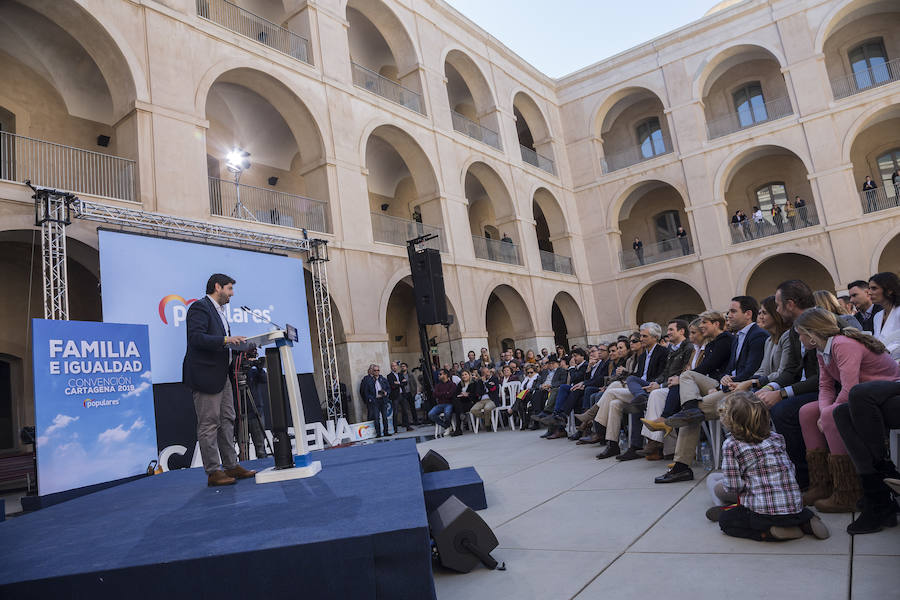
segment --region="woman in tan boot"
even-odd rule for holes
[[[861,495],[859,481],[834,420],[833,411],[839,405],[847,402],[850,390],[859,383],[880,380],[897,380],[900,375],[900,368],[887,352],[885,346],[875,338],[854,328],[841,328],[834,314],[822,308],[816,307],[805,310],[796,320],[794,325],[802,343],[807,349],[816,350],[819,367],[819,401],[806,404],[798,412],[810,470],[810,487],[803,499],[805,504],[812,502],[817,509],[823,512],[853,512]],[[827,456],[827,474],[821,465]],[[837,394],[836,383],[840,383],[841,391]],[[831,489],[829,494],[829,475],[831,482]]]

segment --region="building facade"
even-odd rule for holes
[[[799,274],[817,288],[840,290],[851,280],[900,267],[900,211],[890,175],[900,164],[900,6],[888,0],[749,0],[723,3],[695,23],[557,80],[545,76],[440,0],[10,0],[0,3],[0,267],[5,284],[0,301],[0,449],[17,447],[17,431],[33,421],[28,340],[28,317],[41,316],[40,253],[27,179],[101,202],[295,236],[304,230],[329,241],[329,279],[342,381],[353,391],[368,364],[419,356],[406,238],[437,232],[452,326],[430,329],[444,363],[482,347],[537,348],[600,340],[641,323],[722,305],[736,293],[767,296],[779,281]],[[76,220],[69,229],[71,319],[101,319],[96,223]],[[250,212],[235,214],[236,188],[223,160],[233,146],[250,151],[253,166],[240,177],[240,196]],[[860,191],[866,174],[878,184],[874,193]],[[739,209],[749,221],[730,223]]]

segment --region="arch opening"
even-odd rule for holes
[[[525,348],[529,344],[533,345],[534,331],[530,312],[521,295],[509,285],[503,284],[496,287],[489,296],[485,312],[485,323],[488,336],[488,346],[491,356],[499,356],[501,351],[510,345],[510,340],[513,346]]]
[[[801,279],[813,290],[827,290],[835,293],[835,283],[827,268],[815,259],[808,256],[795,253],[784,253],[769,257],[760,263],[754,270],[747,283],[745,293],[759,300],[774,294],[778,285],[784,281],[791,279]]]
[[[464,180],[465,196],[468,202],[468,216],[476,257],[488,260],[517,264],[522,264],[519,249],[520,241],[513,202],[503,181],[491,167],[481,162],[475,162],[467,169]]]
[[[895,207],[900,203],[900,185],[894,183],[894,173],[900,171],[900,140],[895,132],[900,131],[900,103],[883,108],[869,117],[853,139],[850,148],[850,159],[852,163],[854,177],[863,211],[868,213]],[[877,187],[873,190],[861,191],[867,176],[871,177]]]
[[[622,248],[621,253],[621,265],[624,270],[692,254],[695,249],[682,195],[672,185],[658,180],[652,180],[640,184],[627,194],[618,212],[618,228],[620,232]]]
[[[635,312],[635,325],[647,322],[655,322],[664,327],[668,320],[675,318],[681,318],[688,315],[698,315],[705,310],[705,305],[699,293],[689,284],[673,279],[663,279],[652,284],[641,296]]]
[[[609,173],[671,152],[673,148],[671,141],[671,135],[663,104],[656,94],[646,88],[628,88],[613,95],[605,104],[610,108],[598,114],[596,135],[602,139],[604,172]]]

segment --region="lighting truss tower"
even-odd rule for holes
[[[327,272],[327,263],[329,259],[327,252],[327,241],[319,239],[311,239],[308,254],[312,275],[312,284],[322,367],[328,419],[336,420],[343,415],[332,318],[330,297],[328,289]]]
[[[25,182],[34,191],[35,209],[35,226],[41,226],[43,299],[45,319],[68,320],[69,308],[67,287],[66,242],[66,227],[71,224],[70,213],[70,204],[76,199],[74,195],[48,188],[34,188],[29,181]]]
[[[317,239],[297,238],[270,234],[145,211],[138,209],[83,200],[70,193],[44,188],[36,188],[26,181],[35,193],[35,224],[42,227],[43,270],[45,318],[68,320],[68,306],[66,259],[66,226],[70,224],[73,210],[75,217],[116,226],[124,230],[143,230],[173,238],[221,243],[267,250],[305,252],[312,272],[314,300],[324,380],[327,419],[336,419],[342,416],[337,365],[326,268],[327,257],[327,241]]]

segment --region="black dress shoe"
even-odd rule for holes
[[[456,429],[449,435],[452,437],[463,435],[463,433],[461,429]]]
[[[552,414],[537,418],[537,421],[544,425],[551,425],[556,423],[556,416]]]
[[[576,432],[569,436],[568,435],[568,439],[571,441],[577,441],[581,439],[582,435],[583,435],[581,431],[576,430]]]
[[[642,458],[642,456],[638,454],[638,450],[630,446],[626,452],[615,457],[617,461],[628,461]]]
[[[595,457],[598,459],[605,459],[611,457],[620,455],[620,449],[617,442],[609,442],[606,449]]]
[[[654,480],[655,483],[661,484],[686,481],[691,481],[694,477],[692,470],[689,468],[678,471],[671,469],[661,476],[656,477]]]

